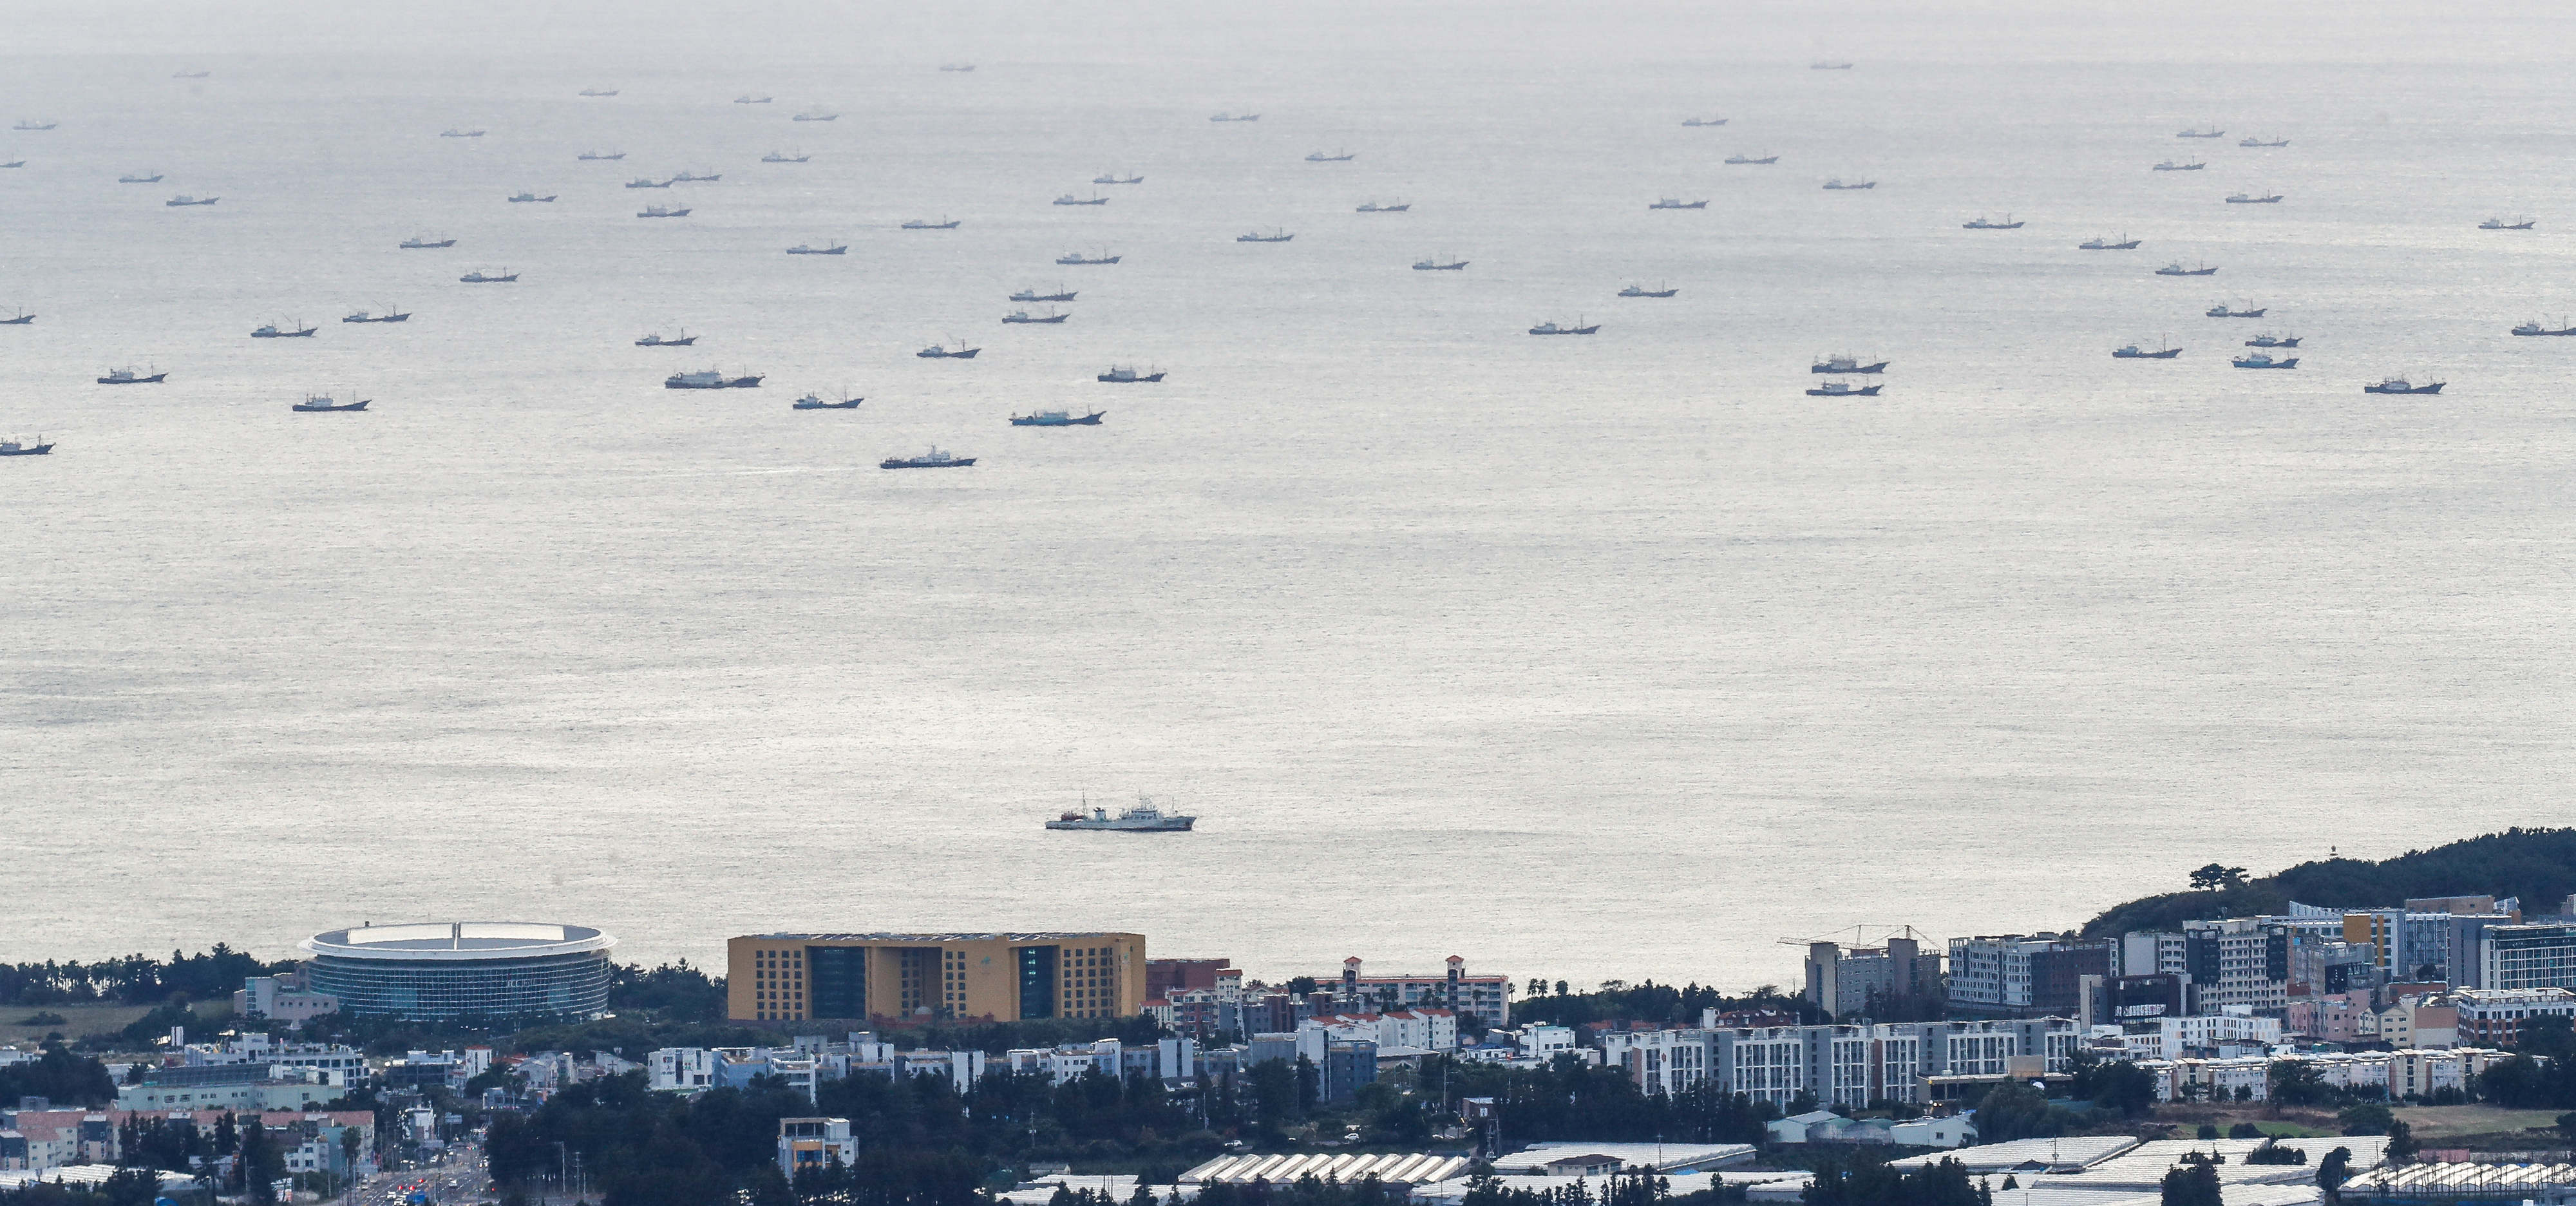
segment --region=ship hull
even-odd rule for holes
[[[764,378],[757,376],[749,376],[710,383],[694,383],[676,380],[665,380],[666,388],[689,390],[710,390],[734,388],[757,388]]]
[[[165,382],[166,372],[148,376],[121,379],[105,377],[98,378],[96,383],[106,385],[144,384]]]
[[[924,351],[915,353],[918,358],[950,359],[971,359],[976,357],[982,349],[978,348],[955,352],[935,351]]]
[[[1111,265],[1119,263],[1123,257],[1109,257],[1101,259],[1060,259],[1055,261],[1058,265],[1071,266]]]
[[[923,462],[904,460],[889,460],[881,462],[880,469],[908,469],[970,467],[975,464],[977,458],[958,458],[952,460],[936,462]]]
[[[1678,289],[1673,290],[1651,291],[1622,291],[1618,296],[1632,298],[1669,298],[1677,295]]]
[[[406,313],[377,317],[366,317],[354,316],[344,317],[341,321],[345,324],[353,323],[361,324],[405,322],[413,315]]]
[[[1414,271],[1454,271],[1463,270],[1469,262],[1460,262],[1453,264],[1417,264],[1412,266]]]
[[[1028,318],[1005,317],[1002,321],[1005,325],[1030,325],[1059,324],[1065,322],[1070,316],[1069,314],[1046,317]]]
[[[2266,313],[2268,308],[2242,312],[2225,311],[2209,312],[2205,316],[2215,318],[2256,318],[2263,317]]]
[[[1811,365],[1811,374],[1881,374],[1888,366],[1889,362],[1878,362],[1870,365],[1849,365],[1838,367],[1827,365]]]
[[[2269,349],[2284,348],[2295,348],[2299,346],[2300,338],[2267,342],[2259,341],[2247,341],[2243,346]]]
[[[824,249],[788,249],[787,254],[796,255],[828,255],[837,256],[846,254],[846,246]]]
[[[1033,427],[1058,427],[1078,425],[1099,425],[1106,412],[1095,412],[1079,418],[1067,416],[1056,417],[1042,416],[1012,417],[1009,421],[1012,426]]]
[[[2437,383],[2428,385],[2404,388],[2374,385],[2363,387],[2363,392],[2377,394],[2396,394],[2419,395],[2438,394],[2445,383]]]
[[[1066,292],[1053,295],[1016,294],[1007,299],[1014,302],[1070,302],[1076,299],[1076,292]]]
[[[1104,383],[1154,383],[1161,382],[1166,374],[1161,371],[1149,375],[1119,376],[1111,374],[1102,374],[1097,377],[1098,381]]]
[[[2516,336],[2576,336],[2576,328],[2570,328],[2559,330],[2516,330],[2510,333]]]
[[[1044,827],[1049,830],[1070,831],[1093,831],[1135,833],[1187,832],[1192,830],[1195,817],[1166,817],[1155,821],[1135,822],[1084,820],[1067,821],[1061,820],[1044,822]]]
[[[791,404],[791,409],[804,410],[843,409],[856,409],[864,399],[852,399],[843,402],[831,403],[818,403],[798,402]]]
[[[2240,362],[2231,362],[2239,369],[2259,370],[2264,369],[2296,369],[2298,362],[2298,357],[2265,364],[2256,364]]]
[[[1815,389],[1805,390],[1806,396],[1825,397],[1876,397],[1884,386],[1874,385],[1855,390],[1837,391]]]
[[[51,444],[43,444],[30,447],[10,449],[0,449],[0,456],[48,455],[55,446]]]
[[[2182,349],[2170,349],[2156,352],[2128,352],[2116,351],[2112,354],[2114,358],[2141,359],[2176,359],[2180,354]]]
[[[36,315],[30,314],[7,319],[0,319],[0,325],[31,325]]]
[[[668,340],[637,340],[635,346],[644,347],[684,347],[693,345],[697,337],[687,337],[682,339]]]
[[[251,337],[272,339],[279,338],[312,337],[316,331],[308,329],[299,331],[259,332],[253,332]]]
[[[367,400],[356,403],[343,405],[317,405],[295,404],[291,409],[297,412],[317,413],[322,412],[352,412],[365,410],[369,403]]]
[[[1590,335],[1597,332],[1599,324],[1589,326],[1548,330],[1533,328],[1529,330],[1528,334],[1540,336],[1567,335]]]

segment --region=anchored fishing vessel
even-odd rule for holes
[[[1326,155],[1320,151],[1315,151],[1305,157],[1307,162],[1341,162],[1355,160],[1355,154],[1344,151],[1339,151],[1332,155]]]
[[[2178,357],[2183,349],[2178,347],[2168,348],[2152,351],[2143,349],[2139,343],[2134,342],[2115,350],[2112,354],[2113,358],[2152,359],[2173,359]]]
[[[191,195],[180,195],[165,202],[166,207],[209,206],[218,202],[222,198],[218,197],[197,198]]]
[[[365,309],[346,316],[341,320],[344,324],[351,323],[392,323],[408,321],[412,313],[396,310],[380,315],[374,315]]]
[[[1528,329],[1528,335],[1590,335],[1596,333],[1599,328],[1599,324],[1584,325],[1579,318],[1574,324],[1569,325],[1550,320]]]
[[[1005,324],[1060,324],[1066,321],[1071,315],[1050,309],[1046,315],[1033,316],[1025,310],[1017,310],[1000,320]]]
[[[580,161],[615,161],[625,159],[625,153],[621,151],[614,151],[607,153],[601,153],[594,151],[585,151],[576,158]]]
[[[1888,366],[1888,362],[1863,363],[1859,357],[1848,355],[1835,355],[1811,364],[1811,374],[1881,374]]]
[[[910,230],[940,230],[955,229],[960,225],[959,220],[949,220],[943,215],[941,220],[935,221],[915,219],[906,221],[901,224],[901,229]]]
[[[2225,130],[2212,127],[2206,129],[2198,128],[2187,129],[2177,133],[2176,137],[2183,138],[2213,139],[2223,137]]]
[[[1810,64],[1811,70],[1851,70],[1854,65],[1849,61],[1819,61]]]
[[[337,403],[331,396],[317,395],[309,395],[301,402],[294,404],[291,409],[298,412],[352,412],[365,410],[371,400],[361,400],[345,404]]]
[[[2257,352],[2235,358],[2230,362],[2236,367],[2242,369],[2296,369],[2299,358],[2276,359],[2264,352]]]
[[[1729,157],[1722,162],[1729,165],[1775,165],[1779,156],[1773,155],[1759,157],[1747,156],[1740,153]]]
[[[2094,250],[2122,250],[2135,249],[2140,246],[2140,241],[2127,238],[2125,233],[2116,241],[2104,236],[2097,236],[2079,245],[2079,249]]]
[[[1143,180],[1142,175],[1133,175],[1121,178],[1114,173],[1105,173],[1094,178],[1092,183],[1097,184],[1120,185],[1129,185],[1140,184]]]
[[[318,328],[300,327],[290,323],[288,327],[282,328],[274,323],[268,323],[249,333],[254,338],[273,338],[310,337],[314,336]]]
[[[1077,291],[1067,290],[1060,283],[1052,293],[1041,293],[1033,286],[1014,293],[1007,299],[1016,302],[1069,302],[1075,300]]]
[[[478,138],[485,135],[485,131],[479,128],[466,130],[451,128],[442,132],[441,136],[448,138]]]
[[[686,207],[675,208],[664,205],[654,204],[637,213],[638,218],[668,218],[689,216],[692,210]]]
[[[608,90],[603,90],[592,88],[586,88],[578,94],[583,97],[594,98],[613,97],[619,95],[619,90],[612,89]]]
[[[976,70],[976,65],[969,63],[957,63],[955,64],[943,64],[937,69],[942,72],[953,73],[970,73]]]
[[[2534,319],[2512,328],[2511,334],[2517,336],[2576,336],[2576,325],[2572,325],[2565,315],[2558,320],[2557,328],[2548,327],[2541,319]]]
[[[1729,120],[1725,118],[1707,119],[1694,117],[1685,119],[1681,122],[1682,126],[1689,128],[1718,127],[1726,125]]]
[[[1141,372],[1131,364],[1127,366],[1112,366],[1108,371],[1098,375],[1096,380],[1103,383],[1154,383],[1161,382],[1167,374],[1158,368],[1148,372]]]
[[[1044,823],[1046,829],[1127,832],[1190,832],[1195,820],[1194,816],[1163,813],[1150,797],[1140,795],[1138,806],[1123,811],[1115,818],[1110,817],[1104,808],[1092,807],[1089,817],[1078,811],[1065,811],[1057,820]]]
[[[820,110],[810,110],[793,116],[792,120],[799,122],[827,122],[836,120],[839,114]]]
[[[763,157],[762,162],[767,163],[804,163],[810,160],[810,155],[802,153],[791,155],[774,150]]]
[[[1409,211],[1411,203],[1399,200],[1394,202],[1366,202],[1356,208],[1355,212],[1364,213],[1392,213]]]
[[[403,249],[431,249],[452,247],[457,242],[454,238],[438,239],[423,234],[402,241],[398,246]]]
[[[854,397],[836,402],[825,402],[816,394],[810,392],[791,403],[791,409],[802,410],[841,409],[856,409],[864,398]]]
[[[2267,332],[2244,342],[2244,346],[2259,348],[2295,348],[2299,346],[2302,336],[2278,336]]]
[[[802,244],[786,249],[786,253],[792,255],[845,255],[847,246],[835,243],[825,247],[814,247],[806,244]]]
[[[0,318],[0,325],[31,325],[36,315],[33,313],[21,311],[13,317],[5,318]]]
[[[654,188],[666,189],[672,186],[676,178],[657,181],[647,177],[639,177],[627,183],[625,187],[631,189]]]
[[[0,441],[0,456],[47,455],[53,450],[54,444],[45,442],[40,434],[34,441],[30,442],[18,437]]]
[[[690,389],[705,390],[735,388],[754,388],[759,386],[764,377],[757,375],[748,375],[728,377],[715,370],[676,373],[665,379],[665,387],[671,389]]]
[[[694,174],[684,171],[674,175],[671,179],[671,183],[690,182],[716,182],[721,180],[721,173],[705,174]]]
[[[2413,384],[2409,379],[2402,377],[2388,377],[2378,383],[2363,386],[2363,392],[2379,394],[2438,394],[2447,382],[2435,381],[2420,385]]]
[[[975,463],[976,458],[954,456],[933,446],[927,454],[914,457],[890,457],[880,462],[880,469],[968,467]]]
[[[1833,178],[1822,184],[1825,191],[1854,191],[1874,189],[1877,182],[1873,180],[1847,183],[1840,178]]]
[[[2513,222],[2509,223],[2500,217],[2494,217],[2478,225],[2481,230],[2529,230],[2534,228],[2535,221],[2526,217],[2519,217]]]
[[[678,337],[665,339],[656,333],[651,334],[634,341],[636,347],[679,347],[692,346],[697,337],[688,335],[683,327]]]
[[[755,97],[748,94],[735,98],[734,103],[741,104],[765,104],[772,103],[773,97],[766,95]]]
[[[1661,197],[1649,205],[1649,210],[1666,210],[1705,209],[1708,204],[1707,198],[1686,203],[1676,197]]]
[[[1830,381],[1817,388],[1811,388],[1804,391],[1807,396],[1826,397],[1875,397],[1883,388],[1883,384],[1872,384],[1865,386],[1854,386],[1848,382]]]
[[[96,379],[98,384],[111,385],[164,383],[167,373],[155,370],[147,374],[138,374],[129,367],[111,371],[107,374]]]
[[[1054,261],[1057,265],[1107,265],[1119,263],[1123,256],[1108,254],[1105,248],[1099,256],[1086,256],[1080,252],[1070,252]]]
[[[1286,232],[1281,228],[1275,228],[1268,236],[1256,231],[1237,236],[1236,241],[1240,243],[1283,243],[1293,240],[1294,235]]]
[[[1983,216],[1963,224],[1963,229],[1982,230],[1997,230],[2018,229],[2026,224],[2022,221],[2016,221],[2008,214],[2003,222],[1997,222]]]
[[[2287,139],[2264,140],[2259,136],[2250,136],[2240,140],[2238,146],[2250,148],[2285,147],[2290,143]]]
[[[1093,198],[1083,199],[1069,193],[1061,196],[1052,203],[1059,206],[1105,206],[1108,202],[1108,198],[1095,194]]]
[[[916,357],[931,359],[972,359],[980,352],[980,348],[963,348],[956,350],[949,350],[943,345],[935,344],[916,353]]]
[[[1093,412],[1081,417],[1073,417],[1068,410],[1047,410],[1034,412],[1028,415],[1012,415],[1009,421],[1012,426],[1057,427],[1079,425],[1098,425],[1106,412]]]
[[[1463,270],[1469,263],[1464,260],[1452,260],[1445,256],[1433,256],[1412,264],[1413,271],[1454,271]]]
[[[2169,172],[2174,171],[2195,171],[2204,170],[2206,165],[2204,161],[2195,161],[2188,163],[2180,163],[2170,160],[2166,160],[2154,165],[2152,170]]]
[[[2216,318],[2256,318],[2263,317],[2268,307],[2239,310],[2231,309],[2227,303],[2222,302],[2215,305],[2205,312],[2205,316]]]
[[[2185,268],[2178,260],[2156,270],[2154,274],[2166,276],[2203,276],[2214,275],[2218,268],[2201,263],[2198,267]]]
[[[2225,201],[2232,204],[2266,204],[2279,203],[2284,199],[2280,194],[2260,195],[2239,193],[2228,196]]]
[[[21,120],[12,127],[15,131],[46,131],[55,129],[58,123],[54,122],[47,122],[39,123],[27,120]]]
[[[557,200],[557,195],[547,195],[539,196],[530,191],[523,191],[506,199],[512,203],[551,203]]]
[[[1210,121],[1219,123],[1230,122],[1256,122],[1261,119],[1259,114],[1249,114],[1237,116],[1223,113],[1211,116]]]
[[[149,175],[129,174],[120,176],[118,182],[126,184],[139,183],[159,183],[164,176],[156,171]]]
[[[1668,298],[1677,295],[1678,289],[1659,281],[1652,290],[1637,282],[1631,282],[1619,292],[1618,296],[1625,298]]]

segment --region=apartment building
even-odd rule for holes
[[[1040,932],[1032,933],[783,933],[735,937],[728,941],[728,1015],[736,1020],[891,1019],[974,1019],[1008,1021],[1058,1017],[1089,1018],[1136,1015],[1144,1002],[1145,938],[1140,934],[1107,932]]]
[[[1984,936],[1950,939],[1948,1001],[1953,1014],[2017,1017],[2072,1017],[2080,1008],[2084,976],[2109,977],[2113,960],[2112,943],[2078,941],[2071,935],[2045,934]]]
[[[2561,987],[2520,989],[2461,989],[2449,994],[2448,1001],[2455,1011],[2458,1042],[2476,1047],[2510,1047],[2516,1044],[2520,1026],[2529,1019],[2548,1016],[2576,1018],[2576,993]]]
[[[1900,1008],[1940,995],[1943,954],[1922,951],[1916,938],[1891,936],[1883,946],[1844,948],[1834,942],[1810,942],[1804,964],[1806,980],[1805,999],[1835,1018]]]
[[[1603,1033],[1598,1039],[1606,1064],[1622,1069],[1646,1092],[1672,1094],[1709,1081],[1724,1091],[1779,1105],[1810,1093],[1822,1104],[1863,1107],[1880,1100],[1919,1103],[1935,1100],[1947,1087],[1996,1080],[2023,1070],[2034,1076],[2063,1075],[2082,1039],[2080,1029],[2068,1018],[1739,1028],[1691,1028]]]
[[[1453,955],[1444,960],[1444,970],[1436,974],[1365,975],[1361,957],[1346,958],[1334,992],[1334,1006],[1347,1011],[1358,1011],[1440,1007],[1461,1015],[1472,1014],[1490,1028],[1508,1027],[1510,978],[1502,975],[1467,975],[1465,958]]]
[[[2499,925],[2486,930],[2480,939],[2478,987],[2491,990],[2519,990],[2545,988],[2576,988],[2576,924]]]

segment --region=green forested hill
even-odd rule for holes
[[[2237,877],[2216,888],[2151,896],[2116,905],[2088,922],[2082,932],[2087,937],[2111,936],[2135,930],[2171,930],[2184,921],[2283,912],[2292,900],[2311,905],[2354,907],[2395,906],[2410,898],[2462,895],[2519,896],[2525,915],[2553,913],[2576,888],[2576,828],[2515,829],[2376,861],[2339,858],[2304,863],[2255,879]]]

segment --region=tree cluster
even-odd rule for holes
[[[1906,1171],[1888,1166],[1879,1155],[1863,1150],[1847,1155],[1836,1154],[1819,1162],[1802,1200],[1806,1206],[1993,1206],[1993,1194],[1980,1182],[1971,1180],[1964,1165],[1948,1158]]]
[[[1595,992],[1570,992],[1567,982],[1555,981],[1552,993],[1539,991],[1551,987],[1545,980],[1532,979],[1524,996],[1513,1005],[1514,1023],[1579,1026],[1590,1022],[1628,1020],[1673,1025],[1697,1025],[1704,1011],[1770,1010],[1799,1015],[1801,1022],[1821,1023],[1831,1020],[1797,994],[1784,994],[1775,986],[1765,985],[1741,997],[1729,997],[1714,987],[1704,987],[1694,983],[1678,988],[1647,981],[1632,985],[1622,981],[1605,981]]]
[[[2289,901],[2334,907],[2389,906],[2405,899],[2474,893],[2554,902],[2576,892],[2576,828],[2514,828],[2378,861],[2338,858],[2303,863],[2267,876],[2246,879],[2243,869],[2211,864],[2190,873],[2191,890],[2133,900],[2110,908],[2084,925],[2083,937],[2097,938],[2140,930],[2176,930],[2183,921],[2286,912]]]
[[[294,968],[293,960],[269,963],[218,942],[209,952],[193,955],[175,950],[167,962],[136,954],[89,963],[52,961],[0,964],[0,1004],[24,1006],[105,1003],[132,1005],[161,1003],[176,994],[198,999],[229,995],[248,976],[281,974]]]

